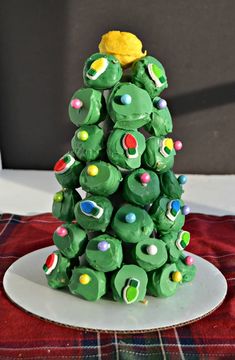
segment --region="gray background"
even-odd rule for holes
[[[67,109],[70,97],[76,89],[83,86],[82,77],[83,63],[88,56],[96,51],[102,34],[110,30],[131,31],[141,38],[145,49],[163,63],[167,72],[169,87],[162,95],[167,100],[174,119],[173,139],[182,139],[185,149],[179,153],[175,160],[175,172],[215,174],[235,173],[234,145],[235,125],[235,18],[235,0],[169,0],[101,1],[93,0],[73,1],[0,0],[0,42],[1,49],[0,78],[0,143],[4,168],[39,169],[51,169],[57,159],[70,148],[70,140],[75,130],[67,115]]]

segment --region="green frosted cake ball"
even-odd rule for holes
[[[69,107],[69,115],[71,122],[78,126],[85,125],[85,124],[89,125],[94,124],[100,122],[104,120],[106,115],[105,101],[103,96],[101,92],[91,88],[81,88],[74,93],[70,102]]]
[[[153,222],[147,211],[138,207],[128,204],[126,204],[119,208],[115,215],[111,225],[112,228],[118,237],[122,240],[128,243],[136,243],[142,240],[142,239],[150,236],[153,230],[154,226]]]
[[[168,297],[173,295],[176,293],[179,283],[178,281],[173,281],[174,276],[173,274],[177,273],[178,270],[175,264],[165,264],[163,267],[157,270],[151,271],[153,272],[148,273],[148,285],[147,289],[148,293],[149,294],[156,297]]]
[[[59,251],[54,251],[54,252],[50,254],[47,258],[43,267],[48,283],[49,286],[56,289],[57,288],[62,288],[67,286],[69,282],[69,280],[71,276],[71,264],[70,260],[63,256],[61,254]]]
[[[123,302],[129,304],[144,300],[145,297],[148,278],[146,273],[143,269],[136,265],[123,265],[121,269],[114,273],[111,280],[111,285],[113,297],[116,301]]]
[[[136,246],[134,250],[134,257],[137,264],[146,271],[150,271],[159,268],[165,264],[168,258],[166,247],[165,243],[161,240],[154,238],[150,238],[148,239],[144,239],[139,242]]]
[[[99,271],[107,272],[115,270],[120,267],[123,259],[122,247],[121,243],[118,239],[111,236],[107,234],[103,234],[90,240],[86,248],[86,259],[90,265],[90,266]]]
[[[171,200],[165,197],[161,197],[155,201],[150,209],[149,213],[153,220],[155,225],[155,229],[162,235],[163,235],[169,232],[175,232],[179,231],[183,227],[185,220],[185,215],[182,214],[183,201],[178,199]]]
[[[150,122],[145,125],[145,128],[149,133],[158,137],[161,137],[168,134],[172,132],[173,128],[172,120],[171,115],[167,106],[167,104],[165,100],[160,98],[161,97],[155,97],[153,100],[153,111],[151,115],[151,119]]]
[[[143,135],[139,132],[134,130],[130,130],[116,129],[110,135],[108,139],[107,146],[107,154],[110,161],[115,165],[120,167],[124,169],[135,169],[140,167],[141,163],[141,157],[146,147],[145,143],[145,139]]]
[[[145,90],[139,88],[131,83],[120,83],[115,86],[110,95],[108,101],[107,109],[110,116],[114,123],[115,123],[114,128],[120,128],[130,130],[139,128],[146,124],[150,121],[150,116],[153,107],[151,99],[148,94]]]
[[[126,200],[134,204],[141,206],[149,205],[155,200],[157,199],[160,194],[160,189],[159,180],[157,174],[152,171],[141,168],[134,171],[129,175],[125,178],[123,186],[123,195]]]
[[[95,301],[101,298],[106,292],[106,278],[104,273],[91,269],[87,267],[77,267],[73,269],[71,278],[69,284],[69,289],[72,294],[79,296],[89,301]]]
[[[117,168],[110,164],[102,161],[93,162],[88,164],[83,170],[80,175],[80,184],[84,190],[90,193],[104,196],[108,196],[116,192],[122,179],[121,172]]]
[[[76,204],[81,198],[77,191],[76,190],[66,189],[62,189],[61,191],[57,192],[54,196],[52,208],[52,215],[59,219],[66,222],[71,222],[75,219],[74,212],[74,208]]]
[[[80,187],[79,181],[79,177],[82,170],[84,166],[80,161],[76,160],[72,152],[68,152],[62,157],[57,161],[54,167],[54,170],[57,181],[60,183],[63,188],[67,188],[72,189]]]
[[[86,162],[94,160],[100,157],[104,149],[104,134],[103,129],[95,125],[83,125],[76,131],[72,139],[71,144],[73,150],[78,159]]]
[[[58,248],[61,252],[62,254],[68,258],[74,258],[80,256],[84,253],[87,242],[87,239],[86,232],[80,228],[77,224],[63,224],[56,229],[53,235],[53,239],[54,243]]]
[[[108,198],[100,196],[90,196],[79,202],[76,204],[74,212],[78,224],[88,232],[93,231],[100,231],[104,232],[109,224],[113,209],[112,204]]]
[[[174,157],[176,153],[175,151],[173,142],[171,138],[166,138],[150,137],[146,142],[146,149],[143,155],[143,163],[149,168],[154,170],[158,173],[162,173],[167,171],[173,167],[174,161]]]
[[[168,250],[169,259],[172,263],[178,261],[180,256],[182,256],[182,252],[188,245],[190,241],[190,234],[189,232],[182,229],[183,230],[181,230],[177,232],[171,232],[164,234],[166,235],[161,236],[161,240],[163,240],[166,244],[167,252]]]
[[[187,256],[181,255],[180,259],[177,261],[176,265],[177,269],[181,272],[182,276],[182,282],[190,282],[195,278],[196,272],[196,267],[191,260],[190,264],[187,264],[187,258],[192,258],[191,256]]]
[[[92,88],[102,90],[111,88],[121,79],[122,75],[122,69],[120,64],[118,60],[115,56],[106,54],[99,53],[95,53],[86,60],[85,65],[83,71],[83,77],[85,85]]]
[[[147,56],[133,63],[132,70],[132,80],[134,84],[146,90],[149,94],[151,98],[153,98],[160,95],[161,92],[168,87],[167,79],[165,71],[163,65],[155,58],[151,56]]]
[[[170,170],[163,173],[159,174],[159,176],[161,192],[163,194],[170,199],[180,198],[178,199],[180,199],[184,191],[183,192],[182,186],[181,186],[172,170]]]

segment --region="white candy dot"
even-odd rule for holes
[[[157,246],[155,245],[149,245],[146,250],[149,255],[156,255],[158,251]]]

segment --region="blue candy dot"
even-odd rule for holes
[[[176,200],[172,201],[172,202],[171,206],[174,211],[178,212],[180,209],[180,201],[179,200]]]
[[[183,185],[187,183],[187,176],[183,175],[180,175],[178,178],[178,180],[179,184]]]
[[[125,217],[125,221],[128,223],[134,223],[136,221],[136,217],[135,213],[128,213]]]
[[[125,94],[121,96],[120,100],[122,104],[127,105],[131,104],[132,100],[132,98],[129,94]]]
[[[190,212],[190,207],[187,205],[186,205],[182,207],[181,211],[183,215],[188,215]]]
[[[88,214],[92,213],[92,211],[94,208],[94,204],[89,201],[84,201],[80,203],[80,207],[81,211],[82,211]]]
[[[106,241],[102,241],[98,243],[98,249],[103,252],[107,251],[110,247],[110,244]]]
[[[159,109],[161,110],[166,108],[167,107],[167,103],[166,100],[162,99],[158,99],[160,100],[155,100],[154,102],[154,106]]]

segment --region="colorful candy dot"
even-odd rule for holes
[[[160,110],[165,109],[167,107],[167,103],[166,100],[162,99],[161,99],[154,101],[154,106],[158,108]]]
[[[83,130],[81,131],[79,131],[77,135],[78,139],[82,141],[86,141],[87,140],[89,136],[87,131]]]
[[[187,205],[186,205],[182,207],[181,210],[182,214],[184,215],[188,215],[190,212],[190,207]]]
[[[179,140],[178,140],[174,142],[174,148],[176,151],[180,151],[182,149],[183,145],[181,141]]]
[[[178,178],[178,180],[179,184],[183,185],[186,184],[188,179],[187,180],[187,176],[183,175],[180,175]]]
[[[87,285],[91,280],[90,276],[87,274],[82,274],[79,278],[79,282],[83,285]]]
[[[63,198],[63,195],[60,191],[58,194],[57,192],[54,196],[54,201],[57,202],[62,202]]]
[[[136,217],[135,213],[128,213],[127,215],[126,213],[125,220],[127,223],[134,223],[136,221]]]
[[[152,245],[147,246],[146,250],[149,255],[156,255],[158,251],[157,246],[152,244]]]
[[[132,100],[132,98],[129,94],[125,94],[121,96],[120,100],[123,105],[127,105],[131,104]]]
[[[64,237],[68,235],[68,233],[67,229],[62,226],[61,226],[57,228],[56,231],[57,235],[61,237]]]
[[[83,102],[79,99],[75,99],[71,100],[71,107],[75,109],[79,109],[83,106]]]
[[[102,241],[98,243],[98,249],[103,252],[107,251],[110,247],[110,244],[106,241]]]
[[[96,176],[98,174],[99,170],[97,166],[95,165],[89,165],[87,168],[87,174],[90,176]]]
[[[171,278],[172,276],[172,281],[177,282],[181,282],[182,280],[182,276],[181,272],[177,271],[176,271],[172,273]]]
[[[150,175],[148,175],[150,174],[146,172],[140,175],[140,180],[143,185],[147,185],[147,183],[149,183],[151,179]]]
[[[193,265],[194,261],[193,257],[191,256],[187,256],[184,260],[186,265],[189,266]]]

